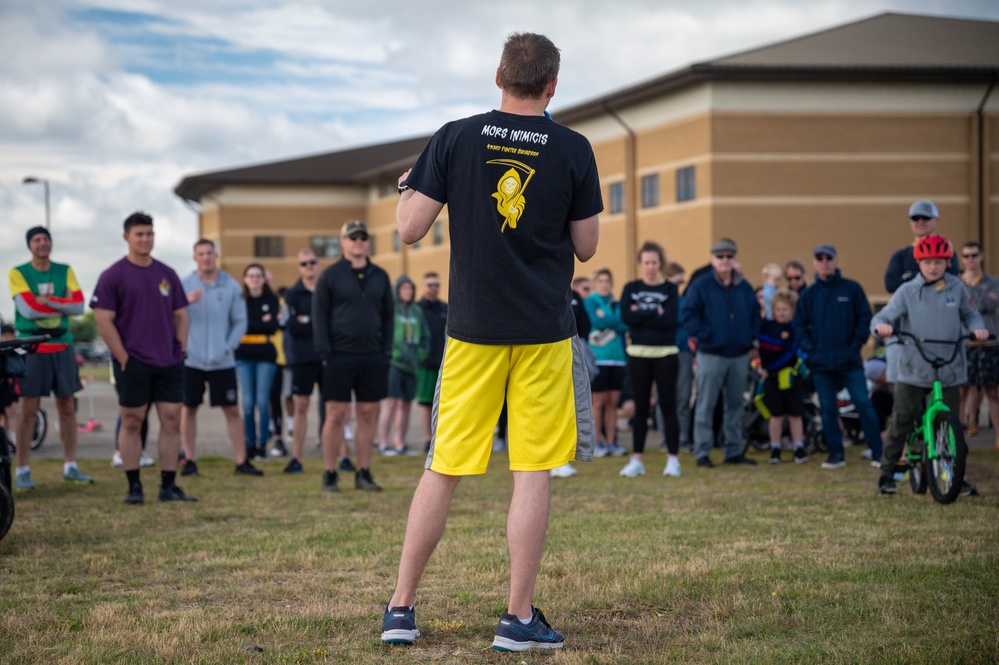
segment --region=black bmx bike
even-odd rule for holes
[[[34,351],[39,343],[49,340],[51,335],[40,335],[0,342],[0,380],[23,376],[26,371],[25,356]],[[0,426],[0,540],[6,535],[12,525],[14,517],[14,504],[10,455],[12,446],[5,429]]]

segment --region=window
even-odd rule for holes
[[[651,174],[642,177],[641,181],[642,193],[642,207],[647,208],[654,207],[659,205],[659,174]]]
[[[432,240],[434,246],[443,244],[443,237],[444,233],[443,230],[444,226],[442,221],[439,220],[434,223],[432,230]]]
[[[284,236],[254,236],[254,256],[265,258],[284,257]]]
[[[374,256],[376,253],[376,236],[369,232],[369,256]]]
[[[316,253],[317,257],[338,259],[342,254],[342,250],[339,236],[312,236],[310,239],[310,247]]]
[[[414,249],[419,249],[421,245],[421,240],[417,240],[412,243],[411,244],[411,248]]]
[[[677,202],[688,201],[696,198],[695,169],[694,165],[676,170],[676,198]]]
[[[623,181],[610,184],[610,214],[616,214],[624,211],[624,199],[625,189]]]
[[[400,252],[402,247],[401,237],[398,231],[395,231],[393,235],[393,252]]]

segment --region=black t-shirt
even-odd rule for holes
[[[574,257],[568,222],[590,218],[603,210],[595,159],[588,141],[583,136],[543,116],[522,116],[495,111],[448,123],[437,132],[423,152],[406,181],[413,189],[448,206],[451,253],[450,266],[448,335],[463,341],[482,344],[537,344],[554,342],[574,336],[577,330],[570,307]]]

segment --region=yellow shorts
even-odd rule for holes
[[[433,433],[426,468],[445,475],[471,475],[485,473],[492,449],[493,432],[501,412],[505,395],[508,405],[508,444],[510,469],[516,471],[543,471],[558,467],[574,459],[587,462],[592,459],[594,436],[590,390],[579,337],[574,337],[555,343],[531,345],[480,345],[448,338],[433,405]]]

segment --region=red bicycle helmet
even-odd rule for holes
[[[954,254],[954,250],[952,244],[946,237],[934,234],[919,238],[914,247],[914,257],[916,260],[927,259],[943,259],[950,260]]]

